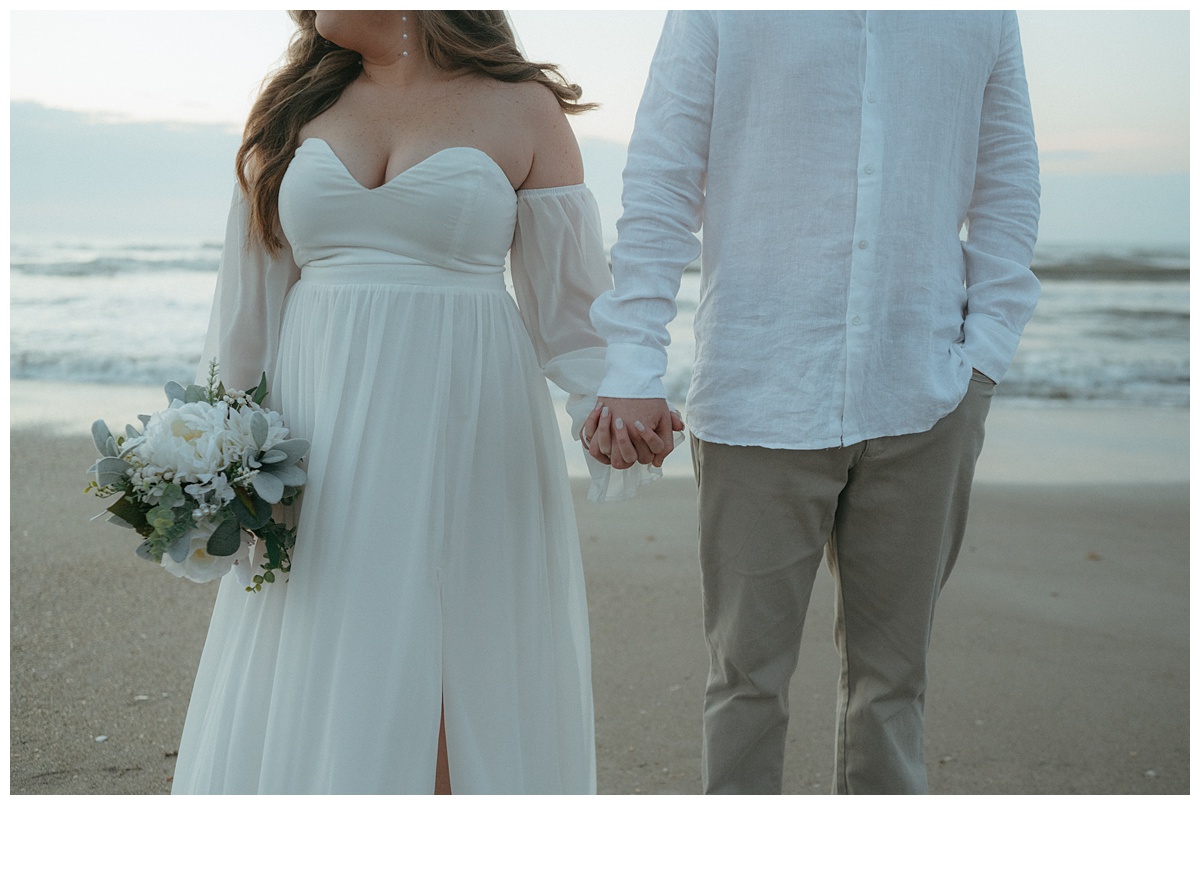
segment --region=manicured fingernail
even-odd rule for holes
[[[645,427],[640,420],[636,421],[634,426],[640,431],[645,431]]]
[[[615,419],[614,426],[618,429],[622,429],[624,426],[623,420],[619,417]]]
[[[607,406],[604,406],[601,411],[601,417],[604,418],[608,417],[609,413],[609,410]]]

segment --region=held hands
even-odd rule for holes
[[[664,460],[674,448],[674,432],[684,430],[684,424],[678,412],[670,409],[665,399],[601,398],[586,421],[580,435],[584,445],[594,459],[618,469],[626,469],[637,463],[661,467]]]

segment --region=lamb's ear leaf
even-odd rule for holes
[[[186,402],[187,392],[183,385],[177,382],[171,381],[166,384],[164,389],[168,400],[168,406],[172,401]]]
[[[97,484],[101,486],[107,486],[118,482],[126,476],[132,468],[129,462],[117,457],[105,457],[98,460],[89,471],[95,473]]]
[[[271,504],[278,503],[282,498],[284,491],[284,482],[272,473],[260,470],[250,480],[255,492],[265,501]]]
[[[269,430],[269,426],[265,415],[260,411],[255,411],[251,417],[250,426],[251,434],[257,448],[261,451],[266,442]]]
[[[101,455],[111,455],[116,453],[109,451],[108,442],[114,438],[106,423],[102,419],[98,419],[91,425],[91,431],[94,443],[97,449]]]
[[[263,471],[277,478],[287,487],[298,488],[304,485],[307,479],[306,472],[301,468],[295,465],[286,465],[271,465],[270,468]]]
[[[309,440],[294,438],[283,440],[277,443],[272,447],[272,451],[282,451],[286,453],[287,457],[286,464],[294,464],[302,458],[308,452],[310,445]]]

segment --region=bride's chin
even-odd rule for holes
[[[391,31],[402,27],[401,13],[388,10],[329,10],[316,12],[314,27],[320,36],[342,48],[359,52],[365,55],[377,53]]]

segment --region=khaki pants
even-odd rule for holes
[[[824,553],[837,586],[835,639],[841,656],[834,787],[836,793],[927,793],[923,728],[927,654],[935,603],[956,559],[965,530],[970,488],[994,385],[977,374],[961,404],[926,432],[871,440],[842,448],[806,451],[722,445],[691,439],[699,493],[704,620],[711,661],[703,715],[703,788],[706,793],[781,793],[789,682],[796,666],[802,630],[817,568]]]

